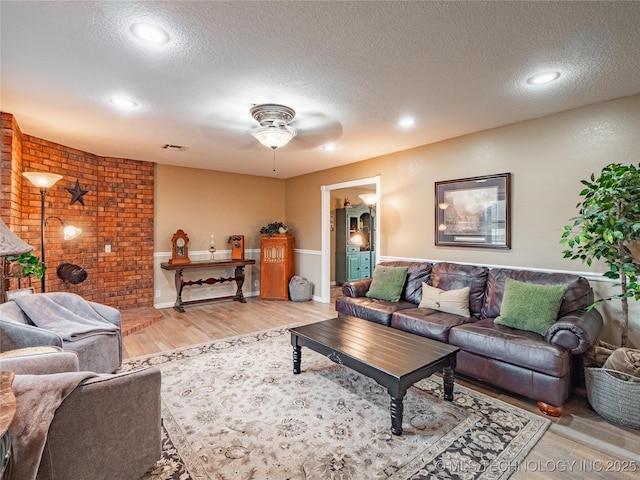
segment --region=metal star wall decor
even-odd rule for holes
[[[66,188],[67,191],[72,194],[71,205],[73,205],[76,201],[80,202],[85,207],[83,196],[90,192],[87,190],[83,190],[80,186],[78,178],[73,188]]]

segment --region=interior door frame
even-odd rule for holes
[[[324,303],[330,303],[330,271],[331,261],[330,257],[331,241],[330,217],[331,205],[331,191],[346,188],[375,184],[375,189],[378,196],[378,201],[376,205],[376,223],[374,244],[377,248],[374,264],[378,263],[380,255],[379,249],[380,243],[380,226],[381,212],[380,208],[381,186],[381,178],[379,174],[374,177],[366,178],[335,184],[321,186],[321,272],[322,294],[320,301]],[[373,272],[374,265],[370,266]]]

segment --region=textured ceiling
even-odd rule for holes
[[[91,1],[0,1],[1,32],[1,110],[15,115],[23,132],[95,154],[222,171],[287,178],[602,101],[640,93],[640,2],[419,2],[349,2]],[[293,124],[300,133],[290,144],[276,151],[275,172],[271,150],[259,144],[249,133],[258,125],[248,112],[257,103],[282,103],[297,111]],[[129,34],[132,23],[150,22],[168,31],[169,44],[148,46]],[[533,87],[525,82],[531,74],[548,69],[560,71],[561,78],[550,85]],[[116,93],[136,100],[138,107],[124,113],[109,102]],[[413,129],[399,129],[397,121],[406,114],[417,119]],[[339,149],[330,153],[318,148],[326,142],[335,142]],[[184,152],[162,150],[164,144],[187,146]]]

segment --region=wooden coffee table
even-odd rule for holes
[[[391,399],[391,430],[394,435],[402,435],[403,400],[408,388],[418,381],[442,369],[444,384],[444,399],[453,401],[454,373],[457,352],[459,348],[372,322],[354,317],[340,317],[290,329],[293,349],[293,374],[301,374],[301,347],[305,346],[327,357],[336,363],[344,365],[371,378],[387,389]]]

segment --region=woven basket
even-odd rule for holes
[[[612,423],[635,429],[640,429],[640,382],[640,378],[620,371],[602,368],[585,368],[585,378],[588,401],[595,411],[606,420]],[[611,373],[627,378],[638,380],[636,381],[624,380],[615,377]]]
[[[290,284],[289,289],[290,297],[292,301],[297,302],[309,301],[312,297],[312,289],[313,285],[310,283],[301,283],[299,284]]]

